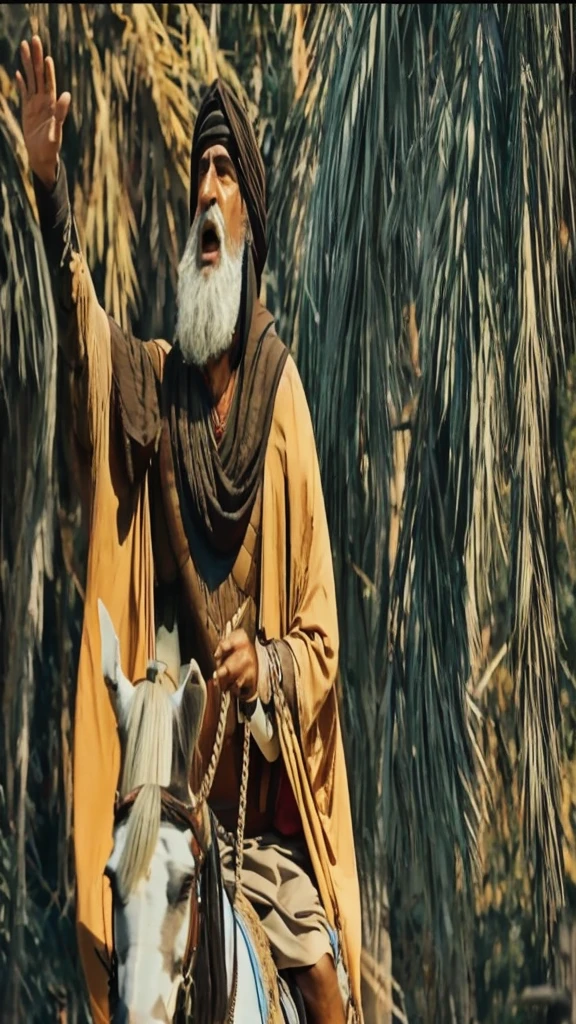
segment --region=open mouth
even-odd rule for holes
[[[215,228],[212,224],[206,224],[202,232],[201,239],[201,250],[202,256],[212,256],[218,253],[220,249],[220,240],[217,232]]]

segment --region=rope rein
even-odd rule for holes
[[[241,887],[241,875],[243,863],[245,823],[246,819],[249,775],[250,734],[250,722],[245,718],[244,727],[242,764],[237,831],[236,836],[226,830],[219,821],[215,823],[218,836],[234,849],[235,856],[234,903],[238,891]],[[212,754],[198,793],[198,800],[206,801],[209,795],[221,754],[230,699],[229,691],[221,695],[220,712]],[[282,671],[280,659],[274,645],[270,644],[266,649],[268,658],[270,682],[275,705],[280,707],[282,716],[293,732],[292,716],[281,687]]]
[[[217,834],[233,848],[235,857],[235,871],[233,895],[235,903],[236,894],[241,887],[241,876],[243,861],[245,823],[246,819],[249,775],[250,735],[250,722],[245,718],[244,723],[242,765],[237,831],[236,837],[217,823]],[[197,803],[201,804],[207,802],[214,780],[222,751],[230,702],[230,693],[227,691],[221,694],[219,715],[212,753],[196,797]]]
[[[242,763],[237,832],[236,836],[224,829],[220,822],[216,823],[217,835],[235,850],[234,903],[238,889],[241,887],[241,875],[243,860],[244,838],[247,804],[249,772],[250,738],[250,721],[244,720],[244,727]],[[226,723],[230,701],[230,695],[227,691],[221,695],[221,704],[213,750],[208,765],[197,794],[197,804],[207,802],[215,776],[222,750],[225,732]]]
[[[241,875],[243,863],[244,845],[244,834],[246,817],[249,774],[250,732],[250,722],[245,718],[244,726],[242,769],[239,803],[239,810],[236,841],[232,843],[235,850],[235,864],[234,903],[236,898],[236,893],[241,887]],[[281,688],[282,671],[280,659],[273,644],[267,650],[269,657],[270,678],[273,695],[278,698],[279,693],[284,700],[281,711],[292,719]]]
[[[219,718],[212,753],[198,792],[197,797],[198,802],[202,803],[206,802],[210,793],[215,776],[222,750],[225,734],[226,723],[230,701],[230,695],[227,690],[221,697]]]
[[[236,902],[236,895],[241,886],[241,875],[243,863],[244,847],[244,835],[247,805],[248,782],[249,776],[250,730],[250,721],[244,720],[244,727],[242,769],[240,790],[237,832],[235,847],[235,868],[234,891],[234,902]]]

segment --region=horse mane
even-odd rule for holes
[[[119,795],[124,796],[136,788],[150,783],[161,786],[169,786],[171,781],[173,752],[174,726],[173,705],[167,692],[160,684],[145,680],[135,685],[135,691],[128,714],[123,755],[123,767]]]
[[[135,800],[128,819],[126,839],[117,869],[116,882],[121,900],[126,901],[140,879],[146,876],[157,843],[161,816],[161,794],[159,785],[148,783],[143,785]]]
[[[137,684],[127,717],[120,789],[121,798],[141,786],[128,819],[126,839],[117,870],[117,883],[120,896],[125,901],[140,879],[146,876],[157,842],[161,818],[161,800],[160,787],[169,786],[171,781],[174,729],[173,706],[168,694],[159,683],[144,680]]]

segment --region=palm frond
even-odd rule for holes
[[[296,355],[298,350],[300,308],[306,290],[303,273],[303,261],[310,243],[309,207],[319,161],[320,148],[325,137],[324,118],[325,107],[340,57],[349,38],[352,4],[319,5],[314,5],[304,26],[303,39],[309,55],[309,69],[302,92],[288,113],[283,133],[276,148],[270,192],[268,278],[271,304],[276,313],[280,334]],[[309,397],[314,401],[315,389],[309,389]]]
[[[511,5],[504,26],[509,81],[507,118],[509,160],[506,187],[507,204],[510,211],[510,301],[507,322],[510,344],[508,360],[511,419],[511,596],[513,611],[512,656],[517,698],[525,835],[539,901],[540,919],[551,925],[564,895],[560,824],[560,723],[558,647],[559,628],[555,571],[555,514],[552,483],[553,460],[562,470],[561,439],[557,433],[558,391],[565,381],[567,356],[571,346],[563,283],[560,223],[574,224],[571,184],[575,178],[561,33],[561,5]]]
[[[9,967],[3,976],[9,986],[2,999],[7,1019],[18,1020],[27,910],[26,853],[28,822],[27,793],[30,758],[30,727],[38,652],[42,641],[44,577],[51,574],[52,560],[51,522],[53,509],[52,462],[56,407],[56,334],[50,282],[37,225],[24,182],[24,167],[15,154],[20,151],[17,127],[4,99],[0,97],[0,160],[4,171],[0,185],[0,447],[1,451],[0,562],[0,635],[1,639],[0,696],[2,707],[2,774],[5,804],[0,810],[12,857],[12,887],[9,920]]]
[[[423,111],[425,31],[418,8],[360,5],[340,13],[340,39],[311,43],[312,65],[300,104],[318,103],[327,77],[331,86],[323,99],[324,111],[314,138],[318,161],[308,207],[299,209],[290,244],[302,244],[299,295],[294,299],[298,315],[298,360],[313,412],[333,546],[340,620],[343,709],[350,777],[354,780],[353,806],[360,868],[366,892],[365,932],[372,942],[379,931],[387,823],[374,809],[380,805],[383,677],[388,655],[390,484],[392,469],[392,420],[399,417],[412,383],[405,364],[404,311],[413,297],[417,227],[405,202],[408,178],[415,172],[412,157]],[[305,145],[292,172],[294,182],[311,174]],[[328,31],[320,19],[316,32]],[[312,124],[319,115],[311,105]],[[342,56],[332,52],[340,42]]]
[[[500,147],[503,101],[503,73],[498,17],[480,5],[442,5],[438,12],[431,49],[435,55],[423,153],[420,272],[417,304],[422,366],[421,389],[406,477],[405,504],[395,575],[392,616],[395,647],[388,686],[386,725],[386,779],[396,864],[414,863],[424,882],[436,942],[444,952],[439,967],[465,965],[464,959],[475,874],[477,824],[476,767],[466,695],[475,640],[479,647],[478,624],[490,590],[491,538],[498,515],[497,477],[499,468],[503,385],[502,331],[503,223]]]

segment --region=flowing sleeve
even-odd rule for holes
[[[135,483],[145,469],[159,431],[160,417],[155,373],[145,344],[123,331],[99,304],[86,260],[80,249],[70,202],[64,165],[60,160],[54,188],[48,190],[35,176],[34,183],[41,230],[51,276],[58,323],[59,347],[67,373],[74,431],[83,448],[93,455],[101,430],[109,430],[111,414],[115,418],[129,482]]]
[[[286,545],[284,559],[286,567],[284,619],[287,627],[279,639],[273,640],[282,668],[282,686],[308,767],[309,775],[321,809],[326,811],[331,798],[333,769],[338,725],[338,706],[336,686],[339,642],[335,587],[329,534],[312,422],[304,390],[294,362],[289,358],[282,384],[280,430],[282,436]]]

